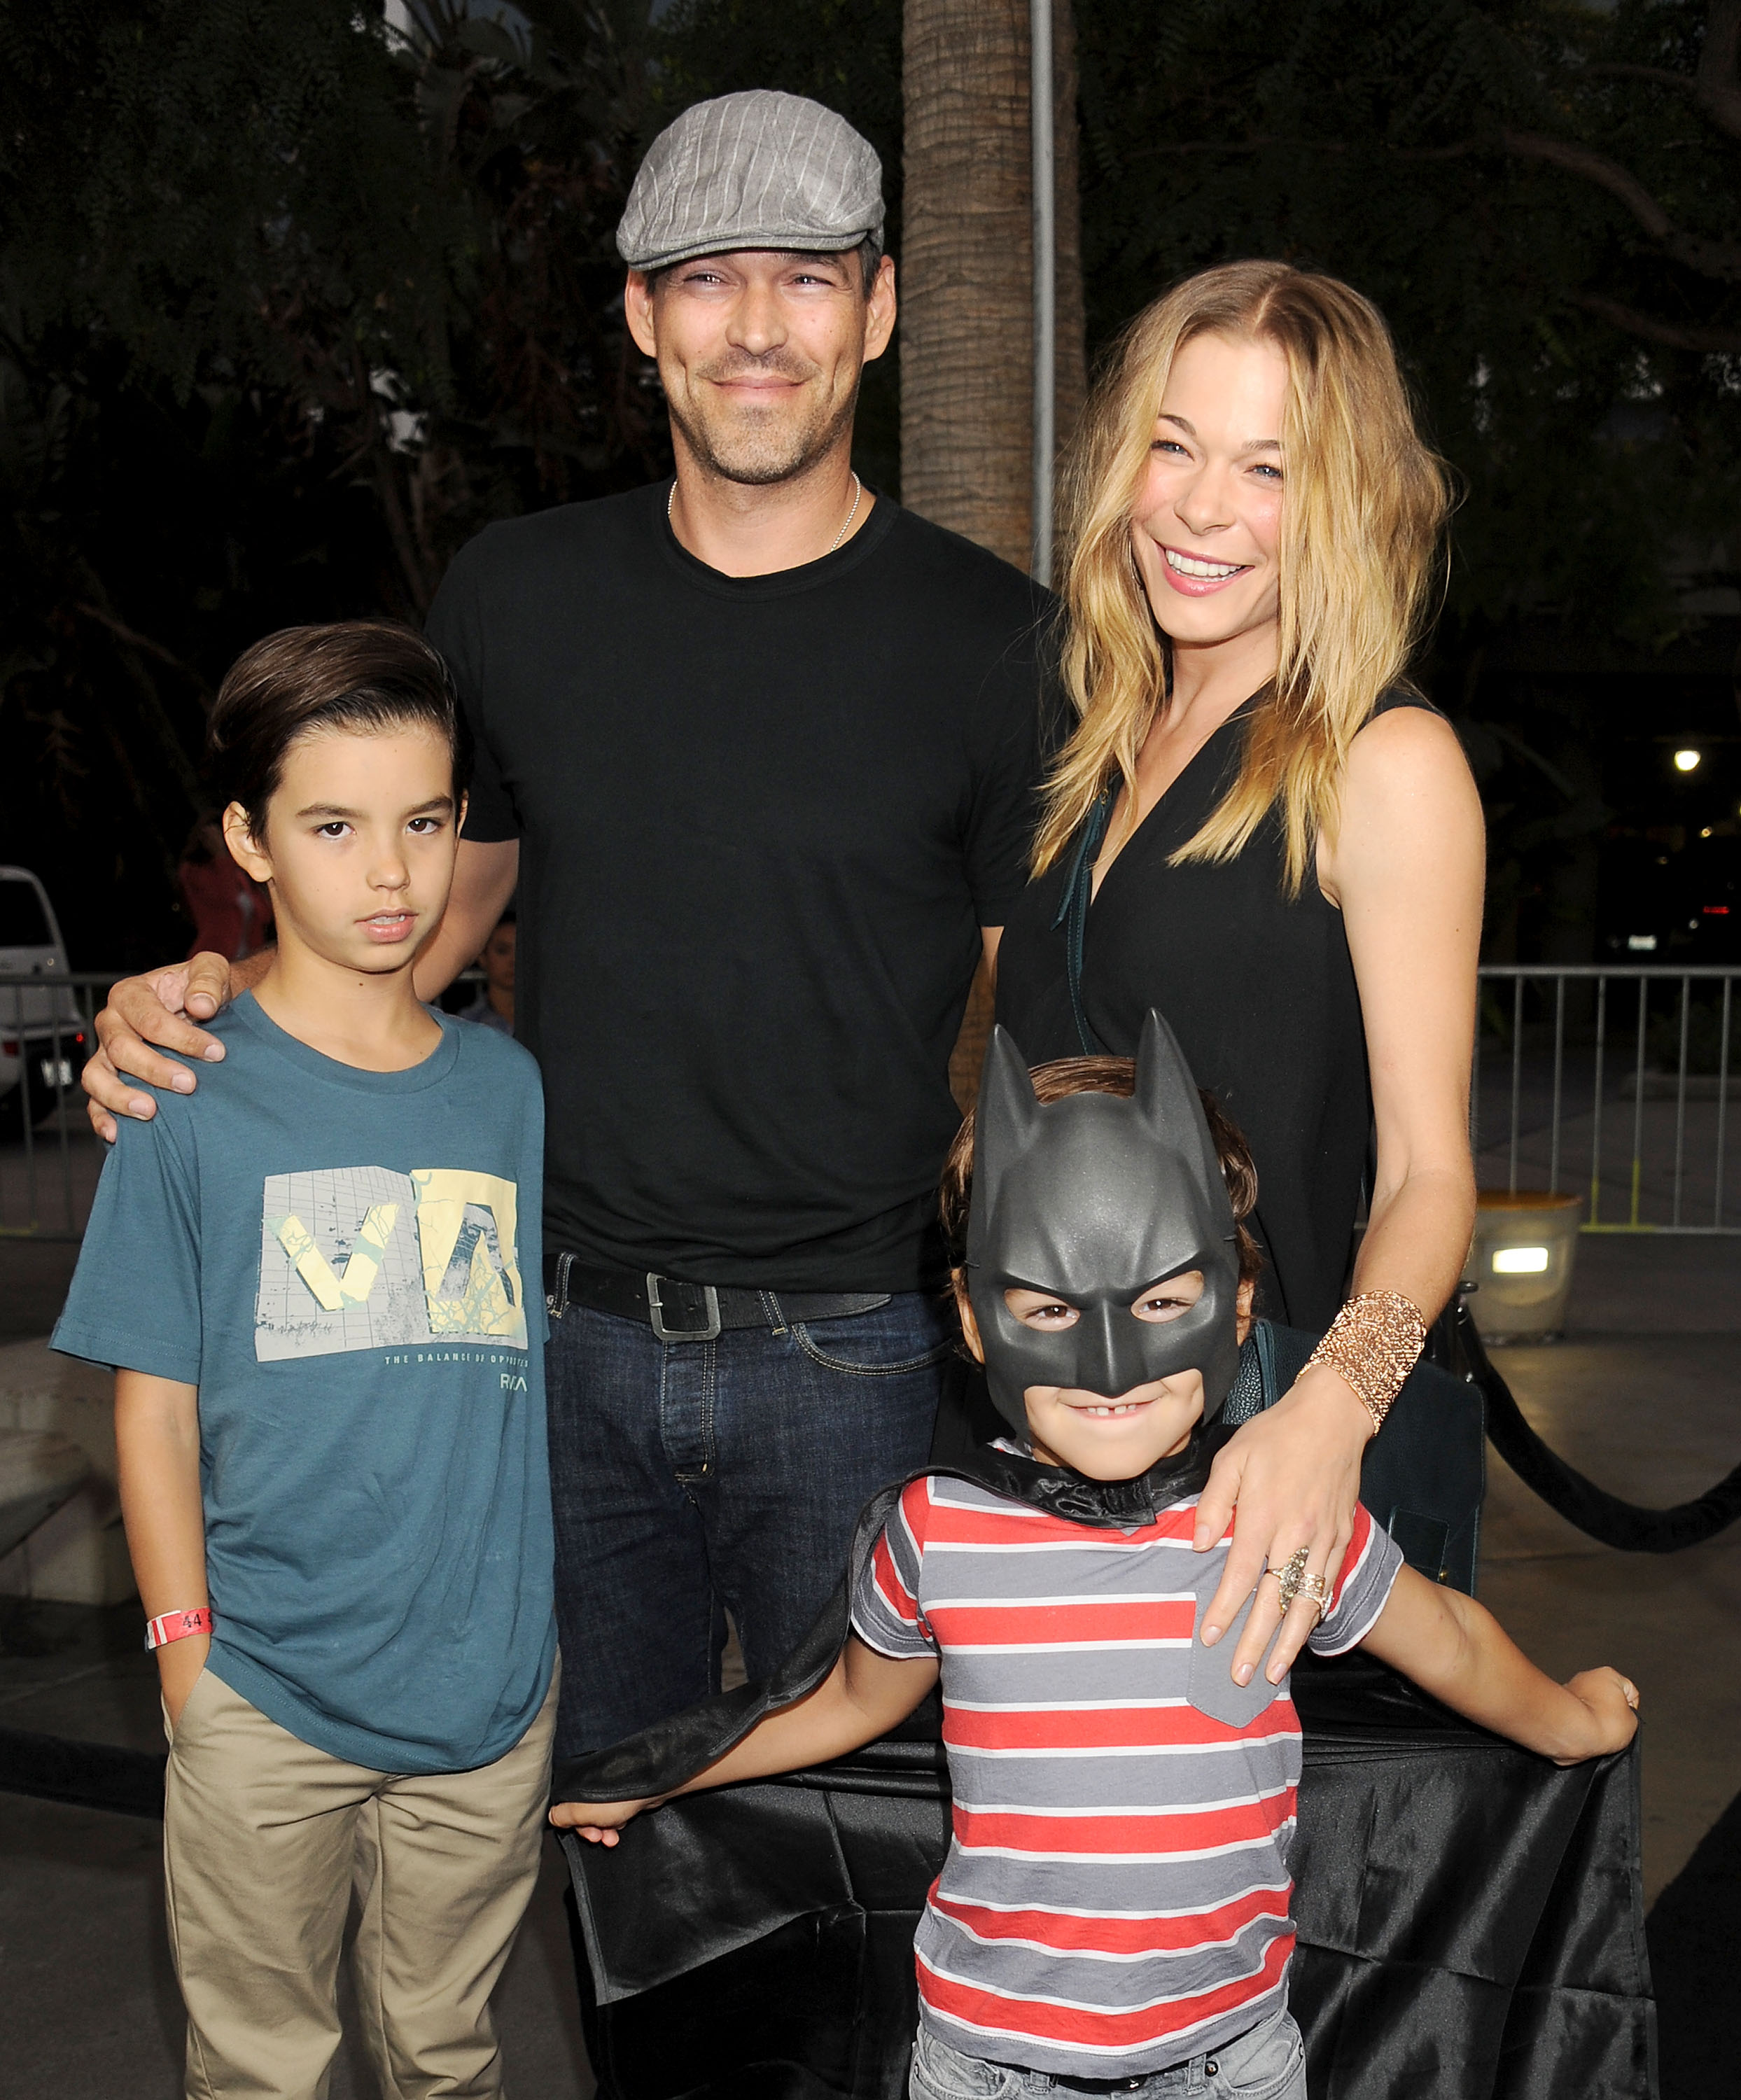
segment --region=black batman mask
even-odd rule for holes
[[[1034,1385],[1075,1389],[1114,1400],[1139,1386],[1196,1368],[1204,1378],[1205,1421],[1217,1414],[1236,1375],[1238,1267],[1235,1219],[1197,1090],[1167,1023],[1152,1010],[1141,1032],[1131,1098],[1087,1092],[1041,1106],[1017,1045],[1001,1026],[992,1032],[979,1094],[967,1255],[969,1295],[981,1336],[990,1393],[1000,1414],[1026,1438],[1025,1389]],[[1143,1321],[1131,1308],[1153,1286],[1193,1269],[1204,1276],[1202,1297],[1188,1312],[1168,1322]],[[1009,1312],[1003,1294],[1012,1286],[1052,1293],[1081,1312],[1072,1327],[1045,1334],[1023,1325]]]

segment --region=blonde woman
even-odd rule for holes
[[[1129,1054],[1151,1005],[1166,1013],[1194,1070],[1245,1131],[1259,1172],[1257,1225],[1269,1261],[1259,1309],[1327,1338],[1282,1402],[1241,1429],[1220,1456],[1197,1517],[1197,1547],[1212,1545],[1238,1506],[1234,1549],[1205,1623],[1217,1638],[1255,1587],[1258,1600],[1233,1654],[1234,1676],[1249,1680],[1280,1620],[1289,1620],[1267,1670],[1278,1679],[1316,1619],[1312,1595],[1350,1538],[1362,1451],[1458,1277],[1474,1209],[1466,1118],[1483,866],[1482,813],[1460,746],[1445,720],[1404,681],[1432,596],[1448,500],[1444,471],[1418,437],[1384,320],[1364,298],[1335,280],[1261,261],[1210,270],[1175,287],[1135,320],[1092,402],[1072,475],[1064,672],[1079,719],[1050,777],[1029,889],[1009,919],[998,959],[998,1012],[1032,1061],[1105,1050]],[[1343,1303],[1352,1236],[1374,1128],[1367,1227]]]

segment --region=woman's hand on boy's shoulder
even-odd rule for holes
[[[549,1811],[549,1821],[558,1829],[574,1829],[588,1841],[614,1847],[619,1842],[619,1829],[642,1811],[659,1805],[670,1797],[663,1795],[608,1803],[558,1802]]]
[[[216,952],[203,952],[188,960],[119,981],[111,987],[108,1003],[95,1017],[99,1045],[81,1075],[90,1120],[99,1137],[112,1143],[117,1133],[117,1116],[148,1121],[156,1113],[156,1102],[134,1083],[184,1093],[195,1090],[194,1074],[152,1048],[154,1044],[204,1061],[218,1061],[225,1055],[223,1043],[194,1024],[196,1020],[209,1019],[230,1001],[236,989],[230,962]]]
[[[1588,1717],[1574,1732],[1582,1740],[1581,1746],[1554,1756],[1555,1763],[1566,1767],[1627,1748],[1638,1726],[1639,1692],[1632,1682],[1611,1667],[1602,1666],[1580,1673],[1567,1681],[1564,1688]]]
[[[1202,1644],[1213,1648],[1254,1591],[1256,1599],[1228,1666],[1236,1683],[1249,1683],[1268,1652],[1267,1677],[1279,1684],[1317,1622],[1311,1595],[1303,1591],[1289,1613],[1280,1608],[1278,1584],[1262,1582],[1265,1572],[1279,1572],[1301,1547],[1307,1552],[1307,1571],[1333,1586],[1353,1533],[1364,1448],[1373,1433],[1372,1418],[1340,1375],[1329,1365],[1309,1365],[1277,1403],[1241,1424],[1215,1458],[1195,1515],[1193,1551],[1210,1551],[1235,1527],[1219,1584],[1203,1617]]]

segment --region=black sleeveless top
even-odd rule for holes
[[[1213,1091],[1250,1142],[1260,1185],[1254,1227],[1268,1257],[1258,1304],[1267,1317],[1317,1334],[1329,1326],[1341,1303],[1371,1140],[1372,1105],[1360,1004],[1342,919],[1309,872],[1297,899],[1285,896],[1282,826],[1274,810],[1235,860],[1168,866],[1168,857],[1194,836],[1236,777],[1250,702],[1211,735],[1113,861],[1086,915],[1081,985],[1085,1019],[1105,1050],[1131,1056],[1148,1008],[1157,1007],[1172,1026],[1198,1083]],[[1008,917],[998,958],[996,1012],[1030,1063],[1084,1053],[1069,998],[1061,907],[1076,855],[1069,848],[1025,893]],[[1373,712],[1431,704],[1399,689],[1381,698]]]

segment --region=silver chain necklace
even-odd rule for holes
[[[853,474],[855,492],[853,501],[847,516],[826,553],[831,554],[838,549],[852,526],[862,499],[862,484],[855,470]],[[668,497],[668,523],[674,532],[673,509],[677,483],[674,479]]]

